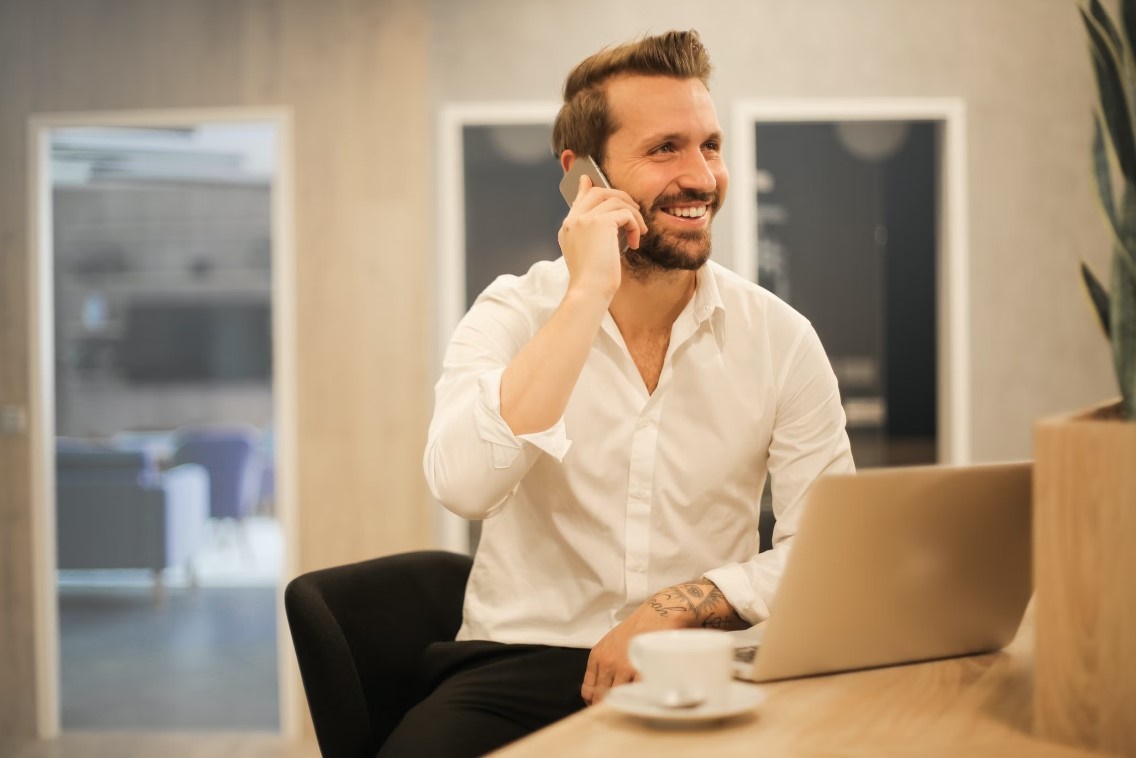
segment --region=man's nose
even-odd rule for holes
[[[707,192],[716,190],[717,184],[717,179],[701,150],[695,150],[688,153],[683,162],[679,183],[682,188]]]

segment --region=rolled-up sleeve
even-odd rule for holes
[[[841,402],[836,378],[815,331],[810,326],[796,342],[777,384],[778,399],[776,419],[769,449],[769,468],[776,524],[772,538],[773,549],[756,555],[746,561],[725,565],[704,573],[704,577],[714,582],[741,617],[751,623],[758,623],[768,617],[812,484],[818,477],[831,473],[851,473],[855,470],[846,429],[846,418]]]
[[[500,293],[500,287],[490,287],[459,323],[447,350],[441,376],[435,388],[435,407],[424,456],[424,471],[430,491],[437,500],[454,513],[468,519],[486,519],[500,510],[540,455],[547,454],[561,461],[570,447],[562,418],[547,430],[516,436],[500,413],[500,381],[505,368],[536,331],[532,318]]]

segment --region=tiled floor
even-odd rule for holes
[[[244,729],[272,731],[279,729],[276,650],[275,595],[274,588],[230,588],[170,589],[163,603],[155,605],[149,588],[69,589],[60,592],[62,725],[65,730],[141,729],[153,730]]]
[[[240,532],[223,523],[212,534],[197,563],[201,586],[192,590],[178,572],[167,572],[165,595],[157,602],[147,572],[63,572],[59,589],[61,648],[61,721],[64,730],[250,730],[274,732],[279,729],[277,672],[276,587],[280,573],[280,535],[276,522],[251,520]]]

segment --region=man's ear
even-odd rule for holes
[[[571,150],[565,149],[560,156],[560,166],[566,175],[577,158],[576,154]]]

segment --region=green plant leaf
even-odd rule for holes
[[[1122,197],[1123,206],[1119,211],[1113,231],[1116,235],[1113,253],[1128,271],[1129,275],[1136,278],[1136,259],[1131,248],[1136,245],[1136,185],[1129,183],[1125,187]]]
[[[1115,244],[1119,246],[1117,254],[1123,256],[1131,273],[1136,277],[1136,256],[1131,246],[1136,245],[1136,236],[1123,234],[1123,221],[1118,217],[1111,177],[1111,171],[1099,117],[1094,117],[1094,134],[1092,148],[1093,168],[1100,202],[1109,227],[1113,234]]]
[[[1114,256],[1112,271],[1112,291],[1110,299],[1110,338],[1117,378],[1122,397],[1125,419],[1136,419],[1136,279],[1122,263],[1119,256]]]
[[[1093,167],[1099,199],[1114,234],[1119,242],[1120,238],[1119,223],[1117,218],[1110,166],[1099,115],[1094,118],[1094,131],[1092,149]]]
[[[1086,263],[1082,262],[1081,267],[1082,280],[1101,327],[1107,337],[1110,337],[1111,327],[1109,309],[1109,294]]]
[[[1121,0],[1120,11],[1121,18],[1126,40],[1130,51],[1136,51],[1136,0]]]
[[[1114,23],[1098,0],[1090,0],[1089,5],[1089,12],[1107,35],[1118,58],[1122,57],[1122,52],[1124,48],[1122,39]]]
[[[1136,183],[1136,139],[1133,134],[1132,119],[1120,66],[1106,34],[1083,9],[1079,10],[1089,38],[1101,109],[1108,129],[1111,144],[1123,174],[1129,182]]]

